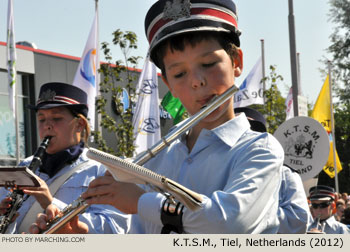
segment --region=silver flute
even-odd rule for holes
[[[321,214],[319,214],[315,219],[313,223],[311,225],[309,229],[310,230],[305,233],[307,234],[324,234],[324,226],[325,222],[321,223]]]
[[[234,85],[222,94],[211,99],[209,103],[203,106],[200,111],[188,118],[179,123],[175,129],[165,136],[159,141],[146,151],[141,153],[135,157],[132,161],[132,163],[142,166],[144,164],[171,143],[184,133],[193,127],[199,122],[210,114],[220,106],[231,98],[239,89]],[[45,234],[51,234],[57,231],[66,224],[73,218],[77,215],[83,213],[88,206],[83,199],[80,197],[61,211],[63,212],[51,221],[47,222],[47,229],[41,233]]]

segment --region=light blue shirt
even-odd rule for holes
[[[183,216],[184,233],[276,233],[279,225],[277,216],[279,192],[284,152],[278,141],[271,135],[267,133],[259,133],[250,130],[250,125],[244,113],[212,130],[202,130],[190,154],[184,137],[177,140],[148,162],[145,166],[181,184],[198,193],[202,194],[203,200],[201,209],[194,212],[185,208]],[[155,233],[160,233],[162,226],[160,215],[161,206],[165,198],[162,194],[155,192],[147,192],[140,197],[138,204],[138,214],[133,221],[139,226],[136,232]]]
[[[278,213],[280,224],[279,228],[278,233],[285,234],[305,234],[307,229],[308,221],[312,219],[302,181],[299,174],[291,170],[290,168],[283,166],[282,171],[282,180],[280,192],[279,207]]]
[[[336,220],[334,216],[332,216],[323,222],[321,222],[323,232],[326,234],[350,234],[350,230],[347,225],[344,224]],[[310,226],[309,227],[310,229]]]
[[[97,177],[104,175],[106,168],[101,164],[93,160],[89,160],[86,156],[87,149],[85,148],[83,152],[75,162],[62,168],[54,177],[50,178],[47,174],[37,171],[36,174],[47,183],[48,186],[57,178],[71,169],[83,162],[87,161],[89,165],[84,165],[70,176],[56,192],[52,203],[62,209],[75,200],[85,191],[86,191],[90,182]],[[79,216],[79,220],[86,223],[89,228],[89,233],[127,233],[129,229],[130,216],[120,213],[118,210],[111,206],[107,205],[93,205],[88,207],[84,213]],[[9,225],[7,233],[17,233],[20,225],[26,213],[35,201],[34,197],[30,196],[23,204],[19,210],[19,215],[14,222]],[[8,191],[1,187],[0,194],[2,199],[7,196]],[[31,161],[32,156],[23,161],[20,165],[28,166]]]

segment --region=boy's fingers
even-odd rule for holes
[[[44,230],[46,230],[47,219],[47,215],[45,214],[39,213],[37,216],[36,225],[37,225],[39,229]]]
[[[29,233],[34,234],[39,234],[40,232],[40,230],[36,223],[33,223],[29,228]]]

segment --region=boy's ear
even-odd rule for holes
[[[241,49],[238,49],[237,52],[238,54],[236,58],[235,56],[234,65],[234,71],[235,77],[239,77],[241,74],[243,70],[243,53]]]
[[[163,81],[167,86],[173,97],[177,98],[177,96],[175,92],[173,91],[168,82],[166,78],[166,77],[163,76],[165,75],[161,75]]]

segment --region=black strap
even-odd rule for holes
[[[284,164],[282,165],[288,168],[293,172],[298,173],[300,176],[300,171],[297,170],[286,164]]]
[[[183,233],[183,226],[182,222],[183,210],[184,207],[180,202],[176,203],[172,198],[167,198],[164,202],[162,206],[161,216],[161,220],[163,224],[163,227],[161,231],[161,234],[168,234],[171,232],[175,232],[180,234]]]

